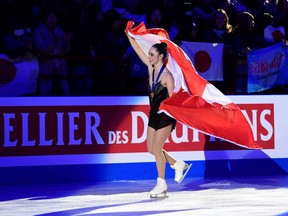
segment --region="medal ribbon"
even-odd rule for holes
[[[156,81],[154,81],[155,75],[155,69],[153,70],[152,77],[152,91],[154,91],[156,86],[157,81],[158,82],[161,75],[164,70],[165,66],[164,64],[163,64],[157,76]]]

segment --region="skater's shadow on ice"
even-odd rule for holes
[[[277,160],[269,157],[263,150],[250,150],[238,148],[233,151],[223,151],[220,149],[227,149],[225,142],[221,142],[217,145],[209,143],[209,136],[206,136],[207,140],[204,147],[205,161],[203,176],[203,178],[195,179],[191,179],[191,183],[185,184],[183,190],[192,190],[219,189],[255,188],[256,189],[272,189],[281,187],[288,188],[288,181],[287,172],[284,167],[285,161],[280,159]],[[237,154],[237,159],[233,159],[234,154]],[[221,160],[214,159],[220,156]],[[197,167],[197,163],[193,166]]]
[[[200,190],[217,189],[222,190],[220,189],[226,190],[235,189],[248,188],[252,188],[258,190],[265,190],[281,188],[288,188],[288,177],[286,176],[263,176],[261,177],[238,177],[218,178],[193,179],[190,183],[185,184],[183,190],[181,191],[195,191]]]
[[[195,210],[193,209],[164,210],[150,210],[144,211],[146,210],[138,211],[132,211],[134,210],[129,211],[129,205],[140,204],[152,202],[154,201],[150,199],[148,200],[149,199],[135,202],[122,203],[120,204],[115,204],[99,206],[83,208],[74,209],[62,211],[61,211],[42,214],[35,215],[38,216],[47,216],[76,215],[85,213],[85,215],[106,215],[113,216],[113,215],[118,216],[122,216],[136,215],[140,213],[143,215],[157,214],[172,213],[188,211]],[[127,211],[119,212],[119,209],[114,212],[110,209],[109,212],[93,213],[92,212],[98,210],[98,209],[102,209],[125,206],[126,205],[128,206],[124,209]],[[92,213],[90,214],[88,213],[90,212]]]
[[[117,181],[113,182],[82,183],[50,184],[28,185],[11,185],[0,187],[0,202],[3,201],[14,200],[18,199],[41,200],[46,200],[65,197],[71,196],[100,195],[122,194],[126,193],[145,192],[149,190],[153,185],[154,181],[143,181]]]

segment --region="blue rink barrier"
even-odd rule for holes
[[[0,168],[1,177],[0,182],[2,184],[32,184],[55,183],[92,182],[119,181],[151,180],[156,179],[157,175],[154,161],[148,163],[108,164],[74,165],[42,166],[18,167],[5,167]],[[189,163],[193,163],[192,167],[186,177],[189,178],[193,178],[218,177],[225,178],[241,176],[255,176],[278,175],[287,175],[288,171],[288,159],[247,159],[243,160],[223,160],[201,161],[185,161]],[[166,171],[166,178],[169,179],[174,178],[174,171],[167,164]]]

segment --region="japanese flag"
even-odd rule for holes
[[[181,47],[183,51],[187,54],[192,61],[196,70],[199,74],[201,76],[205,79],[209,81],[223,81],[223,49],[224,45],[220,43],[204,43],[194,42],[182,41]]]
[[[264,37],[265,41],[274,43],[276,42],[280,42],[284,40],[285,38],[285,31],[283,27],[282,26],[276,27],[271,26],[273,25],[268,25],[264,30]]]
[[[38,72],[39,72],[38,62],[36,58],[28,60],[18,61],[14,61],[5,54],[0,54],[0,96],[17,96],[34,93],[36,93]]]

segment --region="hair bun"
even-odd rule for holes
[[[161,43],[157,43],[152,46],[152,47],[156,48],[156,49],[159,53],[160,55],[163,54],[163,59],[166,59],[168,52],[167,47],[168,47],[167,43],[163,42],[159,42]]]
[[[163,42],[161,42],[161,45],[165,48],[167,48],[167,43]]]

